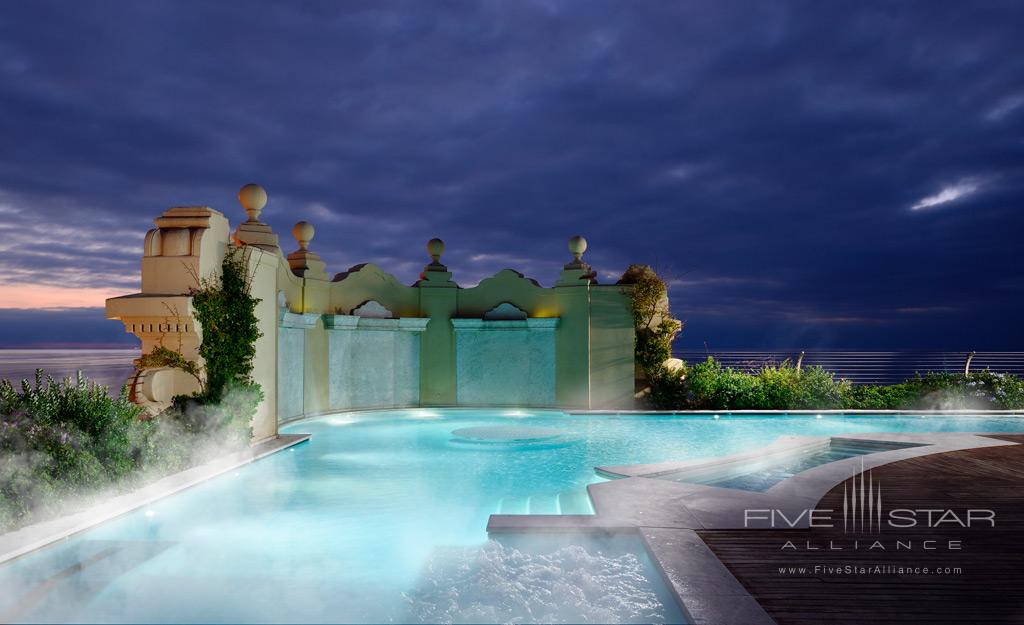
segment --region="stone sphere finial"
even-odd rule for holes
[[[239,190],[238,195],[239,202],[245,210],[250,221],[257,221],[260,214],[267,202],[267,195],[264,189],[260,186],[254,183],[250,183],[245,185]]]
[[[426,248],[433,262],[438,263],[445,249],[445,243],[439,238],[432,238],[427,244]]]
[[[309,223],[305,221],[298,221],[292,229],[292,234],[299,246],[300,250],[308,250],[308,245],[313,238],[315,233],[314,227]]]
[[[584,252],[587,250],[587,241],[583,236],[577,235],[569,239],[568,244],[568,249],[573,254],[575,261],[580,261]]]

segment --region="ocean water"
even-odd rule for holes
[[[677,622],[684,620],[641,546],[629,537],[596,540],[579,537],[488,537],[485,526],[491,513],[585,513],[589,507],[585,486],[600,481],[594,466],[666,461],[750,451],[786,434],[831,435],[886,431],[1024,431],[1024,419],[1012,417],[949,417],[805,415],[766,416],[570,415],[557,411],[494,409],[415,409],[340,414],[289,424],[284,431],[310,433],[313,439],[0,567],[0,621],[65,622]]]
[[[110,388],[111,394],[116,395],[133,370],[132,360],[139,356],[139,349],[0,349],[0,379],[9,379],[16,385],[23,379],[33,380],[36,368],[42,368],[44,372],[57,379],[68,377],[74,378],[79,369],[91,380]]]

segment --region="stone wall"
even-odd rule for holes
[[[232,234],[224,215],[207,207],[173,208],[156,220],[157,227],[147,235],[144,247],[142,293],[107,300],[107,314],[142,339],[144,353],[159,344],[180,349],[187,358],[197,359],[202,330],[192,317],[189,291],[196,277],[216,274],[228,245],[246,246],[255,295],[261,299],[257,312],[263,337],[258,341],[253,377],[264,388],[265,400],[253,424],[256,439],[275,435],[279,421],[344,409],[407,406],[490,405],[546,406],[579,409],[632,407],[633,395],[633,334],[629,286],[597,284],[594,271],[581,259],[587,243],[580,236],[569,240],[572,257],[551,289],[508,268],[470,288],[461,288],[441,260],[445,245],[436,238],[427,244],[429,260],[416,284],[406,285],[373,264],[361,264],[330,277],[322,260],[309,247],[315,233],[310,224],[300,221],[292,231],[298,249],[283,255],[277,235],[258,218],[267,198],[263,189],[249,184],[238,194],[248,217]],[[176,394],[193,392],[195,383],[170,370],[148,371],[135,375],[133,399],[156,412]]]
[[[453,319],[456,341],[456,403],[460,405],[493,405],[552,406],[556,404],[555,381],[556,362],[555,331],[559,321],[558,317],[515,320]]]

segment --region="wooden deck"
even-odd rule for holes
[[[900,529],[884,526],[879,533],[845,533],[841,521],[833,528],[798,530],[707,530],[698,533],[721,560],[779,624],[952,623],[1024,623],[1024,444],[947,453],[897,462],[872,470],[872,480],[882,485],[883,509],[952,509],[963,519],[967,509],[994,509],[996,526],[962,528],[950,522],[935,528]],[[959,568],[961,572],[935,573],[827,574],[814,566],[897,567]],[[842,519],[844,488],[841,484],[821,499],[818,509],[833,509]],[[1024,435],[991,435],[995,438],[1024,443]],[[896,541],[911,542],[911,549],[896,550]],[[948,541],[961,541],[961,550],[948,550]],[[866,549],[877,539],[887,549]],[[829,551],[829,542],[846,548],[842,551]],[[925,540],[935,541],[933,550],[923,549]],[[860,550],[852,550],[852,540],[860,540]],[[781,548],[789,540],[799,549]],[[808,541],[819,550],[807,550]],[[789,572],[804,566],[805,572]]]

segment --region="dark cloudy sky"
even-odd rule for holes
[[[550,286],[567,257],[566,239],[577,232],[589,238],[588,260],[611,282],[632,262],[652,263],[671,279],[672,308],[688,323],[680,344],[689,347],[1024,349],[1020,310],[1024,302],[1024,2],[630,2],[509,0],[505,2],[49,2],[8,0],[0,8],[0,345],[131,342],[118,323],[102,320],[103,298],[137,290],[142,238],[155,216],[170,205],[207,204],[239,220],[236,189],[250,180],[264,184],[272,198],[264,215],[291,251],[290,225],[305,218],[318,228],[313,245],[334,272],[371,260],[410,283],[426,260],[423,243],[434,235],[448,242],[445,261],[464,285],[510,265]]]

